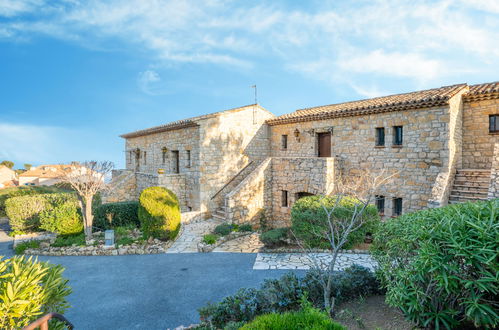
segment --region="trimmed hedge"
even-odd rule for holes
[[[467,328],[471,323],[480,328],[496,328],[499,324],[498,306],[499,288],[499,267],[498,250],[499,228],[499,200],[451,205],[446,207],[419,211],[395,218],[383,223],[374,240],[374,256],[379,265],[379,277],[387,291],[386,300],[389,305],[399,307],[408,319],[425,328]]]
[[[55,193],[51,194],[45,194],[21,196],[9,198],[5,203],[6,211],[12,230],[25,232],[36,231],[40,230],[40,214],[45,211],[53,210],[56,206],[64,204],[68,202],[73,203],[77,203],[76,195],[72,193]]]
[[[179,204],[177,196],[171,191],[162,187],[150,187],[143,190],[140,195],[139,200],[138,216],[141,224],[142,231],[146,237],[152,237],[165,240],[174,239],[177,235],[180,228],[181,216]]]
[[[240,330],[259,330],[263,329],[284,330],[292,329],[311,330],[317,329],[330,330],[346,330],[346,328],[339,324],[331,320],[327,314],[317,309],[311,308],[310,307],[296,312],[287,312],[282,314],[276,313],[268,314],[256,317],[253,321],[241,327]]]
[[[69,201],[45,210],[40,213],[40,228],[52,232],[63,235],[70,235],[77,234],[83,231],[83,221],[81,213],[77,203],[74,201]]]
[[[61,188],[53,186],[23,186],[19,187],[15,187],[2,189],[0,191],[0,216],[6,216],[5,208],[5,204],[6,200],[13,197],[51,193],[66,192],[70,192],[71,190]]]
[[[289,228],[276,228],[265,232],[260,235],[260,239],[264,244],[265,246],[269,247],[273,247],[281,245],[286,243],[286,241],[288,238]]]
[[[140,223],[138,213],[139,201],[127,201],[125,202],[120,202],[103,204],[97,207],[94,211],[94,222],[93,226],[101,230],[111,229],[117,227],[140,227]]]
[[[325,238],[316,237],[312,232],[323,232],[328,229],[327,218],[323,205],[330,210],[336,202],[336,196],[309,196],[299,199],[293,206],[291,212],[292,227],[291,228],[296,237],[312,248],[330,249],[330,242]],[[364,212],[363,217],[364,225],[360,228],[350,234],[346,243],[342,248],[347,249],[363,242],[367,233],[375,233],[380,221],[380,217],[377,208],[373,205],[369,205]],[[342,221],[340,219],[350,219],[353,213],[355,205],[359,205],[360,201],[351,197],[343,197],[332,216],[332,220]]]

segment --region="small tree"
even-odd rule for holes
[[[32,165],[33,164],[29,164],[27,163],[23,165],[25,170],[28,171],[31,169]]]
[[[331,317],[334,316],[335,300],[335,296],[332,291],[336,268],[336,264],[339,252],[344,247],[352,233],[360,229],[370,219],[365,215],[367,208],[375,201],[375,194],[379,191],[380,187],[388,182],[395,174],[390,175],[386,175],[385,171],[381,171],[378,175],[366,170],[351,171],[350,176],[340,177],[336,178],[331,196],[334,202],[325,202],[326,197],[323,199],[322,206],[326,214],[326,218],[325,225],[319,226],[309,226],[307,234],[328,242],[331,258],[322,258],[304,241],[297,239],[298,235],[292,232],[298,243],[312,264],[312,268],[316,269],[320,275],[318,279],[320,281],[323,291],[324,307]],[[349,210],[345,210],[345,205],[349,205]],[[345,203],[346,199],[349,203]]]
[[[11,169],[14,167],[14,162],[6,160],[5,160],[1,162],[0,165],[3,165]]]
[[[107,186],[104,179],[110,173],[114,166],[112,162],[104,161],[105,162],[87,161],[80,164],[75,162],[70,165],[65,166],[61,173],[61,180],[65,183],[69,184],[76,192],[82,212],[85,236],[87,240],[92,238],[93,215],[92,208],[92,203],[95,195],[99,192],[105,190]]]

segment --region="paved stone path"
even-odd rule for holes
[[[9,257],[13,255],[12,245],[13,243],[13,238],[7,235],[10,231],[10,227],[8,222],[8,218],[3,217],[5,218],[0,218],[0,256],[4,256]]]
[[[221,221],[213,219],[208,220],[204,220],[196,222],[190,223],[185,224],[181,235],[173,244],[167,251],[167,253],[187,253],[198,252],[197,248],[197,244],[202,241],[203,235],[210,233],[217,225],[222,223]]]
[[[264,244],[259,240],[259,234],[255,233],[249,235],[243,236],[233,240],[224,243],[219,246],[212,251],[215,252],[225,252],[246,253],[254,253],[259,252],[260,248],[262,248]]]
[[[314,264],[306,254],[300,253],[258,253],[252,269],[266,270],[271,269],[299,269],[303,270],[310,269]],[[373,270],[376,264],[376,263],[369,254],[355,254],[343,253],[338,255],[336,270],[342,270],[355,264],[366,267]],[[331,258],[331,255],[326,253],[314,253],[312,257],[326,265]]]

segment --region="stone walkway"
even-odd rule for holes
[[[301,269],[306,270],[311,268],[314,264],[306,254],[300,253],[258,253],[254,264],[253,269],[263,270],[274,269]],[[336,270],[342,270],[355,264],[366,267],[373,270],[376,264],[376,263],[369,254],[355,254],[343,253],[338,255]],[[331,257],[331,255],[326,253],[314,253],[313,256],[319,263],[327,264]]]
[[[259,252],[260,248],[262,248],[264,244],[259,240],[259,234],[255,233],[249,235],[243,236],[233,240],[224,243],[219,246],[212,251],[215,252],[225,252],[246,253],[255,253]]]
[[[184,224],[184,227],[180,237],[178,237],[171,247],[168,249],[166,253],[191,253],[198,252],[197,248],[197,244],[202,241],[203,235],[210,233],[218,225],[222,223],[221,221],[213,219],[208,220],[204,220],[196,222]]]

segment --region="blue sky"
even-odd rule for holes
[[[170,1],[152,0],[106,1],[50,0],[0,0],[0,158],[14,161],[19,168],[24,163],[39,164],[95,159],[115,161],[117,167],[123,167],[124,143],[119,134],[193,116],[253,103],[253,84],[258,85],[259,103],[277,115],[305,107],[328,104],[465,82],[469,84],[499,80],[499,2],[486,0],[438,1],[266,1],[182,0]]]

